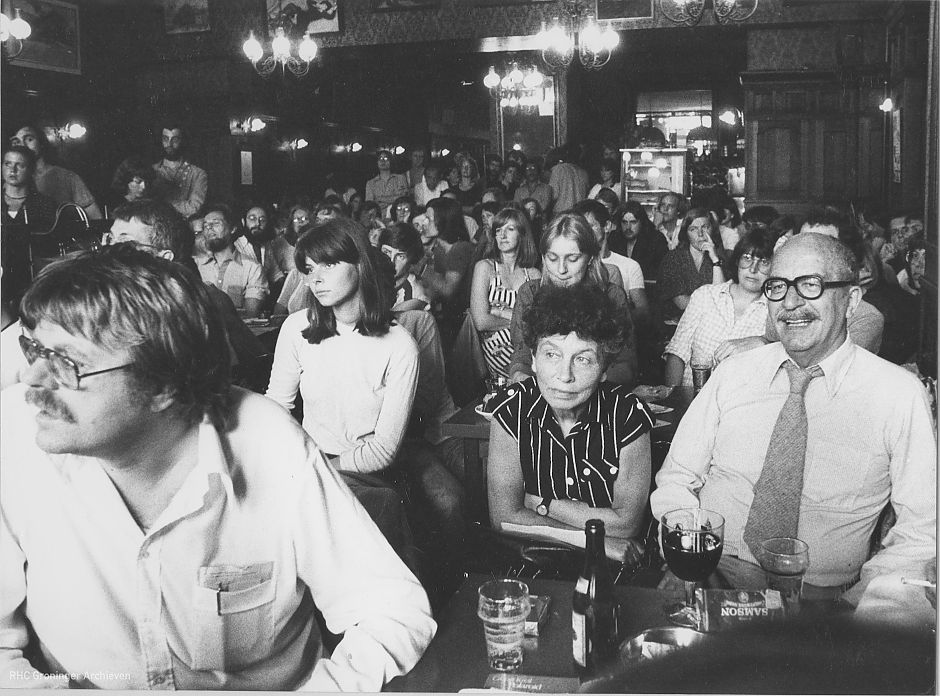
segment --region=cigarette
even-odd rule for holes
[[[901,578],[901,583],[916,586],[934,589],[936,589],[937,585],[936,582],[933,582],[925,580],[904,578]]]

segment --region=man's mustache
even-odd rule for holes
[[[54,417],[59,418],[67,422],[75,422],[74,418],[66,406],[60,402],[48,392],[43,390],[33,388],[27,390],[25,397],[26,402],[37,407],[46,413]]]

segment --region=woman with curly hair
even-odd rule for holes
[[[526,537],[526,531],[507,530],[503,525],[544,526],[580,532],[588,519],[601,519],[606,525],[608,549],[616,549],[621,560],[634,563],[642,557],[642,525],[651,476],[650,432],[654,421],[646,405],[626,387],[603,380],[629,335],[624,312],[601,289],[584,284],[570,287],[542,287],[521,319],[526,344],[533,353],[534,376],[501,389],[486,404],[494,416],[490,429],[487,490],[492,528]]]
[[[479,334],[488,371],[491,377],[508,377],[508,369],[512,353],[510,326],[518,289],[526,282],[540,277],[540,272],[535,267],[538,262],[538,252],[525,215],[522,211],[506,207],[495,215],[493,220],[484,257],[475,264],[471,286],[470,309],[474,325]]]

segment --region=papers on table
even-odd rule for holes
[[[501,530],[507,533],[550,542],[559,542],[573,547],[584,548],[585,544],[585,533],[580,530],[558,528],[542,525],[522,525],[503,521]],[[620,545],[617,538],[607,536],[606,543],[606,554],[612,561],[623,562],[624,550]]]

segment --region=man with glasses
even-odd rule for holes
[[[204,282],[215,286],[229,296],[245,318],[257,317],[268,294],[269,288],[260,264],[242,253],[235,246],[233,233],[235,221],[231,208],[223,204],[216,203],[207,205],[203,219],[203,234],[208,254],[199,260],[198,269]]]
[[[407,178],[401,174],[391,172],[392,156],[388,150],[380,150],[377,154],[377,163],[378,175],[366,182],[365,193],[365,201],[375,201],[381,208],[383,216],[386,210],[397,198],[408,195],[409,191]]]
[[[181,267],[124,243],[58,261],[43,270],[20,304],[25,332],[20,340],[29,365],[20,385],[2,391],[0,410],[0,686],[156,689],[374,691],[415,664],[435,631],[426,595],[314,444],[288,414],[263,397],[230,386],[224,330],[199,279]],[[329,658],[321,658],[322,641],[315,608],[331,632],[342,636]]]
[[[717,571],[708,581],[710,586],[755,589],[765,588],[764,572],[757,564],[759,541],[772,536],[795,536],[808,543],[811,561],[803,587],[803,599],[827,601],[841,598],[856,605],[870,584],[908,610],[897,614],[934,622],[934,613],[921,589],[900,583],[900,577],[925,578],[927,563],[936,556],[936,442],[925,390],[912,374],[856,346],[847,332],[847,321],[860,301],[855,255],[842,243],[822,234],[797,235],[776,253],[763,289],[780,341],[730,358],[718,366],[680,423],[650,500],[655,517],[680,507],[699,506],[720,512],[726,519],[723,555]],[[870,545],[880,515],[890,501],[898,521],[881,541],[882,549],[869,558]]]

